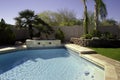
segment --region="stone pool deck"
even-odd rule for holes
[[[91,54],[89,55],[97,58],[99,58],[97,59],[103,60],[108,63],[114,66],[115,68],[115,69],[117,76],[118,79],[116,80],[120,80],[120,62],[107,57],[103,56],[99,54]],[[110,74],[111,75],[113,75],[112,71]]]
[[[110,58],[103,56],[99,54],[95,54],[97,53],[93,50],[85,47],[78,46],[80,45],[72,44],[69,44],[65,45],[65,46],[71,49],[75,50],[79,53],[83,53],[79,55],[84,58],[85,58],[102,67],[104,67],[105,71],[105,80],[120,80],[120,62]]]
[[[79,54],[80,52],[80,56],[89,60],[99,65],[100,66],[104,67],[105,69],[105,80],[120,80],[120,62],[109,58],[101,55],[99,54],[95,54],[97,53],[93,50],[85,47],[82,47],[78,45],[72,44],[66,44],[65,46],[71,49],[76,50]],[[4,47],[0,47],[0,52],[4,52],[18,49],[26,49],[26,45],[22,45],[20,46],[12,46],[8,47],[10,46]]]

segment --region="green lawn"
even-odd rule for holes
[[[120,48],[91,48],[94,50],[98,53],[102,55],[106,56],[113,59],[120,61]]]

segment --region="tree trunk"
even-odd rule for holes
[[[95,22],[94,20],[94,30],[97,30],[98,26],[98,16],[99,18],[98,13],[98,7],[97,9],[98,6],[96,2],[95,6],[94,17]]]
[[[87,11],[86,0],[83,0],[84,6],[84,20],[83,24],[84,26],[84,30],[85,34],[88,34],[88,18]]]
[[[29,25],[29,34],[31,40],[33,36],[33,32],[32,25]]]

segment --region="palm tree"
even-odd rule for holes
[[[83,23],[84,29],[85,34],[88,34],[88,16],[87,9],[86,0],[82,0],[84,5],[84,19]]]
[[[50,33],[52,31],[52,28],[46,23],[36,15],[35,15],[34,11],[30,10],[27,9],[27,10],[21,11],[21,12],[19,12],[19,16],[14,19],[16,20],[16,24],[18,27],[27,27],[29,31],[29,35],[31,40],[33,36],[33,27],[37,26],[38,29],[42,29],[42,28],[38,28],[42,26],[38,26],[40,24],[44,25],[45,27],[44,27],[46,30],[45,31],[41,30],[41,32],[43,32],[47,34],[47,33]],[[43,27],[43,26],[42,27]]]
[[[42,19],[37,16],[39,15],[35,15],[34,26],[35,27],[39,30],[38,34],[40,37],[43,32],[46,36],[47,39],[48,37],[48,35],[54,32],[54,31],[51,26],[48,25],[50,24],[48,24],[42,20]]]
[[[29,35],[32,40],[33,32],[32,26],[33,27],[32,25],[34,21],[35,16],[34,11],[29,10],[25,10],[20,12],[19,13],[19,17],[17,17],[15,18],[16,22],[16,25],[22,27],[28,27],[29,31]]]
[[[94,13],[90,11],[88,11],[88,15],[89,23],[90,26],[94,26]]]
[[[107,14],[107,11],[105,3],[101,0],[94,0],[95,4],[94,10],[95,8],[94,12],[94,16],[95,24],[94,22],[95,26],[94,30],[97,30],[99,18],[99,14],[102,20],[106,18]]]

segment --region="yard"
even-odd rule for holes
[[[91,48],[94,50],[98,53],[107,57],[120,61],[120,48]]]

